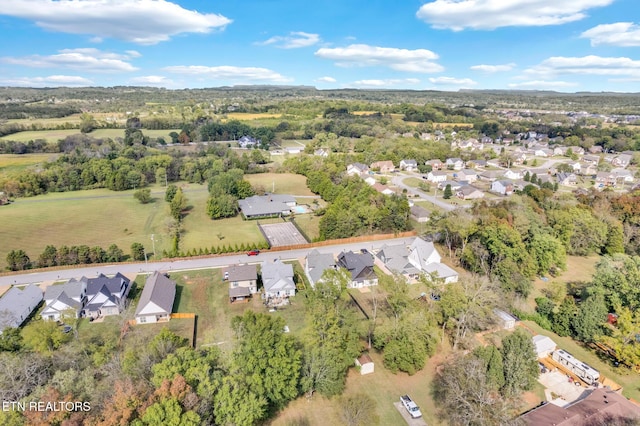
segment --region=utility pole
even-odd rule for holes
[[[151,234],[151,239],[153,247],[153,255],[155,258],[156,254],[155,247],[155,243],[154,234]]]

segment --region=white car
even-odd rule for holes
[[[409,413],[412,418],[418,418],[422,417],[421,411],[417,405],[408,395],[400,396],[400,400]]]

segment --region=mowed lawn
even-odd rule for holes
[[[68,129],[66,130],[50,130],[28,131],[20,132],[0,137],[0,140],[9,140],[21,142],[26,142],[33,140],[42,139],[52,143],[72,135],[80,134],[79,129]],[[86,135],[95,138],[109,138],[113,139],[120,138],[124,138],[124,129],[97,129]],[[163,137],[167,143],[171,141],[170,133],[175,131],[179,133],[181,129],[153,130],[141,129],[144,135],[154,138]]]
[[[298,196],[309,196],[316,195],[307,188],[306,177],[301,175],[288,173],[262,173],[258,174],[248,174],[243,177],[253,185],[263,185],[266,191],[278,194],[286,194]]]
[[[191,249],[209,248],[215,246],[249,244],[266,242],[260,231],[256,221],[245,221],[240,215],[231,218],[212,220],[206,215],[206,204],[209,196],[206,185],[188,185],[185,192],[190,208],[183,220],[184,228],[180,246],[182,252]]]
[[[36,260],[45,247],[50,244],[57,246],[66,245],[77,245],[100,246],[105,249],[111,244],[116,243],[126,254],[130,254],[130,247],[133,242],[141,242],[148,252],[152,251],[151,235],[155,233],[156,249],[161,254],[163,249],[168,249],[170,242],[165,224],[168,217],[168,212],[161,195],[157,193],[155,202],[143,205],[133,198],[133,191],[114,192],[104,189],[95,190],[55,193],[29,198],[21,198],[12,204],[0,207],[0,233],[2,240],[0,247],[0,263],[4,266],[7,253],[13,249],[24,249],[32,260]]]

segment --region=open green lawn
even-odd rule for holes
[[[183,221],[185,230],[181,240],[181,250],[196,249],[215,246],[249,244],[265,242],[264,238],[260,232],[256,221],[247,221],[242,219],[240,215],[231,218],[212,220],[206,215],[206,203],[209,196],[205,186],[191,185],[186,188],[185,194],[188,200],[188,205],[192,207]]]
[[[248,174],[243,177],[253,185],[262,185],[266,191],[278,194],[286,194],[300,196],[308,196],[315,195],[308,188],[306,182],[306,177],[301,175],[289,173],[262,173],[258,174]]]
[[[43,139],[51,143],[67,137],[73,135],[80,133],[78,129],[69,129],[65,130],[50,130],[28,131],[20,132],[0,137],[0,140],[9,140],[23,142],[27,142],[31,140]],[[96,138],[110,138],[112,139],[124,137],[124,129],[97,129],[87,135]],[[141,129],[144,135],[155,138],[162,137],[168,142],[172,141],[169,133],[175,131],[179,133],[181,129],[155,130]]]
[[[100,246],[106,249],[112,243],[117,244],[125,253],[129,253],[131,244],[136,241],[142,243],[148,252],[152,251],[151,235],[155,233],[156,249],[160,254],[163,249],[168,249],[170,242],[165,224],[169,215],[162,199],[164,192],[155,194],[155,202],[143,205],[133,198],[132,191],[115,192],[104,189],[48,194],[31,198],[22,198],[11,204],[0,207],[0,233],[2,240],[0,247],[0,261],[3,265],[8,252],[13,249],[24,249],[34,261],[47,245],[79,245]]]
[[[418,186],[422,183],[429,184],[429,183],[422,179],[421,179],[414,177],[410,177],[403,179],[403,183],[408,186],[415,188],[420,187]]]
[[[34,166],[55,160],[60,154],[46,153],[38,153],[36,154],[0,154],[0,175],[5,174],[9,174],[21,171],[29,167]]]

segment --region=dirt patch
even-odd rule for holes
[[[2,285],[4,286],[0,286],[0,297],[5,293],[11,288],[11,285]]]

